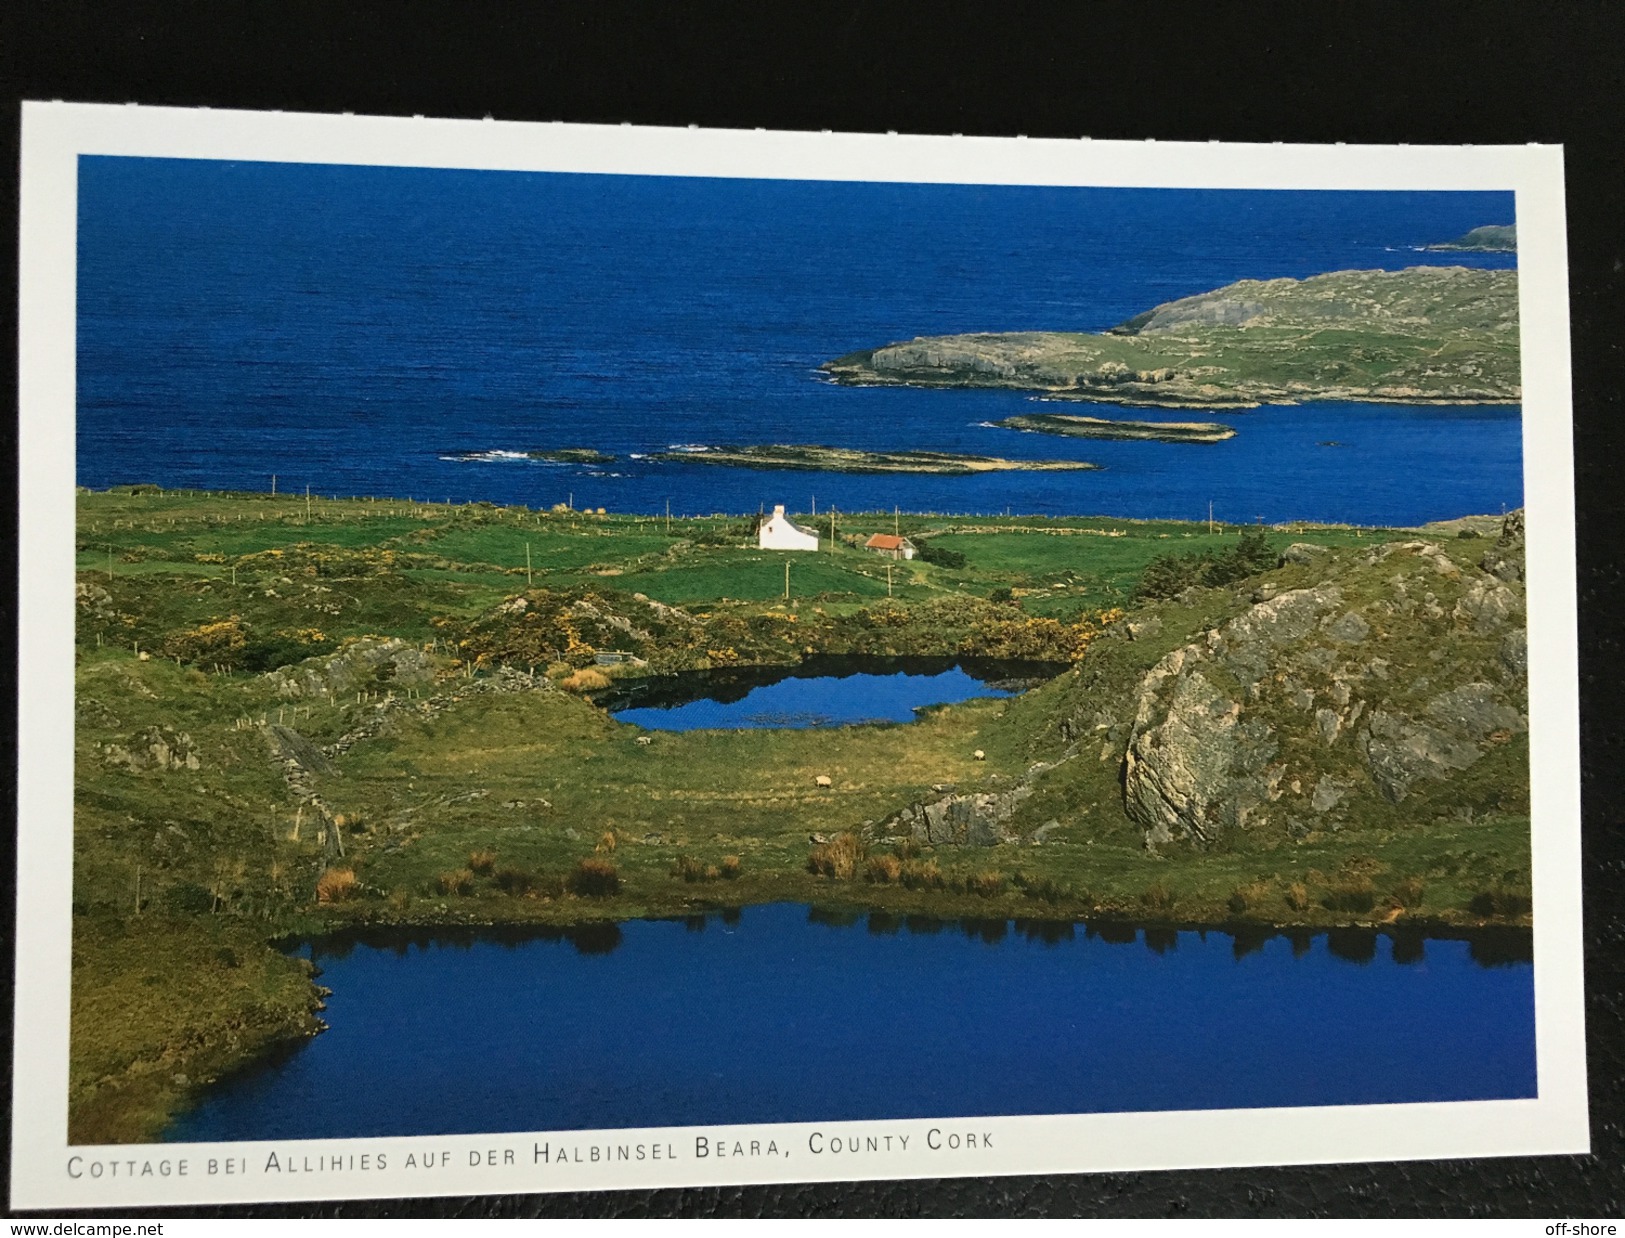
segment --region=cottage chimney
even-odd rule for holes
[[[776,504],[774,510],[774,518],[776,519],[783,518],[785,514],[785,507],[781,504]]]

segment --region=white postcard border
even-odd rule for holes
[[[20,432],[18,889],[11,1181],[13,1208],[100,1207],[1094,1171],[1587,1152],[1589,1148],[1583,1018],[1576,589],[1562,148],[1253,145],[796,133],[311,115],[26,102],[21,156],[19,392]],[[72,850],[75,263],[78,158],[80,154],[688,176],[1183,188],[1512,190],[1517,195],[1527,536],[1538,1099],[1518,1101],[859,1122],[249,1143],[69,1147],[67,1136]],[[831,1143],[857,1137],[859,1152],[833,1152]]]

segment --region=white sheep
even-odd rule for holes
[[[973,756],[976,761],[981,761],[985,760],[985,752],[979,749],[974,751]]]
[[[827,789],[833,786],[832,777],[822,774],[815,777],[815,786],[821,789]]]
[[[650,745],[652,742],[652,737],[648,736],[639,736],[636,740],[637,744],[644,746]]]

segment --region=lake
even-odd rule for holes
[[[993,427],[999,418],[1049,409],[1018,392],[835,387],[816,368],[850,351],[935,333],[1106,329],[1154,305],[1237,281],[1416,265],[1515,266],[1516,255],[1422,249],[1515,213],[1511,193],[1149,190],[666,178],[90,157],[79,160],[77,480],[91,488],[138,481],[181,487],[281,491],[604,507],[616,512],[745,513],[769,507],[1180,518],[1241,523],[1312,520],[1401,525],[1522,505],[1520,409],[1324,403],[1210,415],[1239,431],[1221,444],[1077,441]],[[784,443],[1092,460],[1099,471],[886,476],[770,472],[648,459],[676,445]],[[599,465],[540,463],[525,451],[592,447],[616,458]],[[1185,413],[1066,408],[1149,419]]]
[[[174,1141],[322,1138],[834,1120],[1475,1100],[1535,1096],[1534,1005],[1529,934],[1509,931],[1462,940],[1360,930],[1324,932],[1204,931],[1115,923],[941,920],[775,904],[701,916],[547,930],[381,931],[303,946],[324,972],[330,1029],[273,1063],[225,1080],[166,1133]]]
[[[732,670],[693,672],[619,683],[613,695],[598,699],[620,721],[655,730],[799,728],[914,721],[918,709],[976,698],[1012,696],[1063,671],[1065,666],[940,658],[812,657],[793,667],[745,667]]]

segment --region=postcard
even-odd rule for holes
[[[22,151],[20,815],[12,1207],[43,1209],[1568,1153],[1588,1148],[1582,1013],[1575,598],[1562,156],[1560,148],[1289,147],[718,131],[219,112],[28,104]]]

